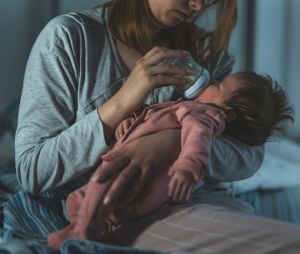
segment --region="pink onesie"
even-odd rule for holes
[[[79,189],[69,195],[67,201],[67,210],[70,216],[71,224],[62,230],[49,235],[48,240],[48,244],[55,248],[59,248],[60,243],[66,238],[72,236],[76,236],[80,238],[87,238],[91,240],[100,240],[101,238],[96,232],[100,230],[98,224],[103,224],[103,218],[108,218],[115,223],[122,223],[148,214],[158,208],[168,200],[168,190],[169,174],[177,170],[185,170],[192,173],[196,181],[203,179],[204,173],[203,169],[206,167],[210,153],[212,143],[215,137],[221,134],[225,127],[225,113],[220,109],[212,105],[201,103],[197,101],[185,101],[179,100],[175,102],[169,102],[151,105],[144,109],[142,113],[139,115],[122,138],[111,148],[114,150],[136,138],[166,129],[181,129],[181,151],[178,158],[169,169],[163,170],[149,180],[133,204],[128,207],[119,207],[109,214],[105,213],[102,204],[103,198],[113,179],[103,183],[91,181]],[[96,174],[106,162],[104,161],[96,170],[94,174]]]

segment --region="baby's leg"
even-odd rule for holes
[[[92,177],[88,184],[85,192],[85,196],[80,206],[76,219],[76,223],[74,229],[74,236],[83,239],[87,239],[96,241],[100,241],[102,234],[105,230],[106,221],[111,213],[111,209],[108,210],[108,208],[102,204],[104,198],[106,193],[114,179],[114,177],[103,183],[95,182]],[[101,168],[96,169],[101,171]],[[93,174],[97,174],[97,171]]]
[[[52,247],[54,249],[59,249],[63,241],[68,238],[74,235],[74,228],[76,224],[77,217],[80,206],[82,203],[84,199],[86,190],[88,185],[87,184],[69,194],[67,198],[66,205],[67,211],[70,218],[71,224],[70,224],[61,230],[59,231],[54,232],[48,235],[48,246]]]
[[[124,207],[114,209],[114,211],[110,217],[112,221],[116,221],[122,223],[130,221],[144,216],[149,214],[153,212],[164,204],[168,199],[168,185],[170,178],[168,174],[167,169],[164,169],[151,177],[145,184],[139,194],[134,200],[130,202]]]
[[[62,242],[66,239],[70,237],[77,237],[83,239],[87,239],[100,241],[102,233],[105,229],[106,221],[111,211],[107,211],[109,210],[102,204],[105,194],[113,180],[111,179],[103,183],[94,182],[92,176],[89,183],[77,190],[70,194],[67,199],[67,210],[71,220],[71,224],[59,231],[52,233],[48,236],[48,245],[55,249],[59,249]],[[101,170],[101,166],[99,166],[94,174],[96,174],[98,170]]]
[[[69,194],[66,201],[66,207],[71,223],[75,223],[77,219],[78,212],[83,201],[85,196],[88,185],[87,183],[86,185],[85,185]]]
[[[54,249],[59,249],[63,241],[68,238],[74,235],[74,228],[76,223],[78,212],[80,208],[80,204],[82,203],[85,196],[85,193],[88,185],[87,184],[69,194],[67,198],[66,207],[67,205],[67,211],[70,218],[71,224],[70,224],[61,230],[52,233],[48,235],[48,246],[52,247]]]
[[[52,249],[58,250],[63,242],[68,238],[73,236],[74,229],[75,225],[75,223],[71,223],[61,230],[54,232],[48,235],[47,243],[49,247],[54,248]]]

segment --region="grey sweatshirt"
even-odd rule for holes
[[[122,85],[125,75],[120,63],[120,59],[106,23],[106,15],[100,8],[79,13],[73,13],[57,17],[50,21],[40,34],[33,47],[26,67],[15,142],[17,178],[24,190],[34,193],[45,191],[65,184],[93,170],[99,162],[101,154],[109,148],[104,138],[102,122],[97,112],[97,108],[112,97]],[[252,148],[226,137],[221,137],[214,142],[211,159],[209,163],[208,178],[226,181],[242,179],[252,175],[260,166],[263,156],[263,147]],[[230,72],[233,64],[232,58],[227,54],[222,54],[216,63],[211,63],[210,70],[214,78],[222,78]],[[154,90],[147,99],[147,103],[153,103],[176,99],[174,89],[170,86]]]

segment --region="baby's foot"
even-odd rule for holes
[[[62,244],[67,238],[75,236],[74,235],[74,228],[75,224],[70,224],[63,229],[59,231],[54,232],[48,235],[47,243],[49,247],[50,247],[56,250],[59,250]]]

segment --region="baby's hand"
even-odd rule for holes
[[[173,200],[177,201],[186,200],[190,200],[193,188],[196,183],[196,182],[193,176],[190,172],[182,170],[177,170],[171,177],[171,179],[168,186],[168,194]]]
[[[119,124],[117,128],[116,127],[115,136],[117,141],[121,139],[127,131],[134,121],[135,119],[135,117],[130,117],[126,119]]]

